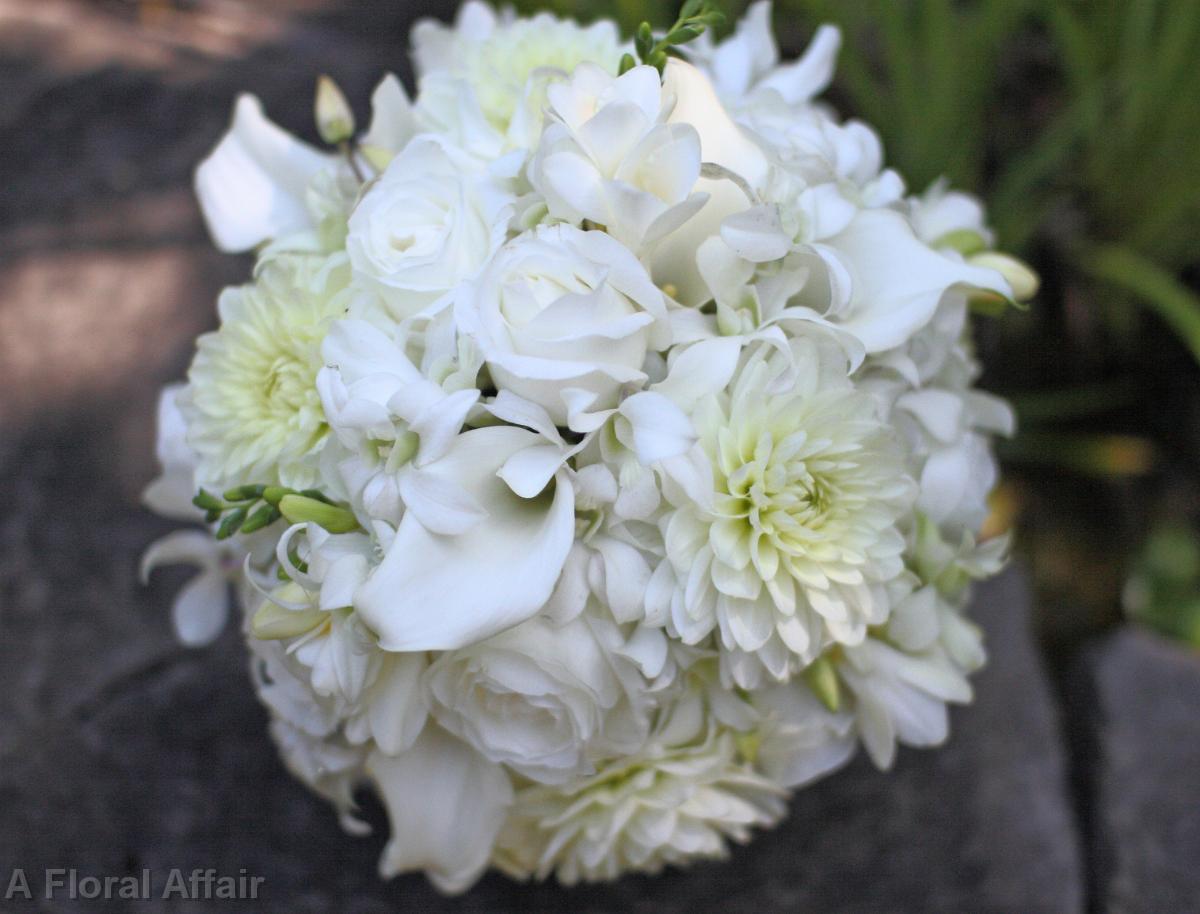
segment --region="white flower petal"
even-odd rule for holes
[[[690,419],[669,399],[660,393],[652,391],[642,391],[625,399],[619,409],[620,414],[629,420],[632,429],[634,449],[640,462],[648,467],[658,461],[684,454],[697,439]]]
[[[445,893],[462,893],[476,881],[487,864],[495,840],[512,799],[512,787],[502,767],[489,762],[464,743],[435,727],[427,727],[413,746],[399,755],[389,756],[377,751],[369,754],[365,768],[380,789],[393,828],[379,864],[380,875],[388,879],[404,872],[423,869],[435,886]]]
[[[638,620],[643,617],[645,596],[651,577],[651,569],[640,551],[628,544],[607,536],[596,537],[593,545],[603,559],[605,596],[615,619],[621,623]]]
[[[808,101],[825,90],[832,79],[841,40],[840,30],[836,26],[825,24],[818,29],[804,55],[794,63],[778,68],[759,83],[759,87],[776,90],[788,104],[798,104]]]
[[[852,298],[847,315],[840,325],[860,338],[869,353],[881,352],[903,343],[931,320],[945,292],[957,285],[986,289],[1008,296],[1010,291],[1004,277],[992,270],[973,267],[931,249],[917,239],[907,221],[899,214],[885,210],[865,210],[840,234],[828,242],[846,262],[852,276]]]
[[[522,449],[510,457],[499,470],[498,474],[516,494],[523,498],[533,498],[543,491],[570,455],[570,450],[554,444],[541,444]]]
[[[142,558],[140,566],[140,576],[143,582],[147,581],[151,572],[157,567],[174,564],[190,564],[209,571],[218,570],[220,561],[220,546],[209,533],[196,530],[181,530],[169,534],[157,540],[148,547]]]
[[[742,345],[742,339],[731,337],[725,337],[700,341],[685,348],[677,347],[666,379],[653,386],[654,391],[667,397],[685,412],[690,412],[701,398],[722,391],[731,379],[736,368]]]
[[[368,706],[368,717],[372,736],[385,755],[397,755],[412,746],[424,727],[428,714],[427,703],[419,680],[427,665],[426,655],[419,653],[388,654],[383,658],[382,665],[372,689]]]
[[[424,470],[459,484],[488,512],[488,518],[460,536],[444,536],[429,532],[414,516],[405,516],[381,564],[356,595],[355,608],[375,633],[384,650],[448,650],[470,644],[533,616],[549,598],[574,538],[574,499],[571,483],[560,473],[554,495],[528,500],[520,498],[495,474],[511,455],[537,441],[537,436],[520,428],[481,428],[461,435],[443,458]]]
[[[198,166],[195,177],[195,189],[205,220],[217,246],[224,251],[242,251],[290,232],[311,228],[313,223],[303,200],[309,179],[335,160],[284,131],[266,118],[258,99],[250,95],[241,95],[236,103],[231,127],[211,154]]]
[[[780,259],[792,249],[792,241],[782,229],[777,208],[771,205],[760,205],[730,216],[722,222],[720,230],[722,239],[738,256],[754,263],[764,263]]]
[[[383,78],[374,91],[371,97],[372,118],[368,129],[362,138],[363,145],[374,146],[394,152],[400,152],[417,130],[413,110],[403,86],[394,74],[388,73]]]
[[[488,512],[470,493],[455,481],[434,473],[414,470],[402,474],[399,483],[399,490],[406,507],[425,528],[432,533],[454,536],[464,534],[488,518]]]
[[[229,584],[224,575],[214,571],[205,571],[193,578],[179,593],[172,606],[172,619],[177,636],[183,644],[195,647],[210,643],[218,636],[227,619],[229,607]]]

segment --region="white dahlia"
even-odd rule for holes
[[[727,393],[702,400],[692,417],[710,467],[714,492],[708,504],[686,499],[665,521],[665,545],[676,583],[671,599],[671,621],[684,641],[695,644],[716,628],[727,655],[727,671],[745,688],[758,684],[759,661],[774,678],[781,681],[832,642],[861,643],[869,626],[885,621],[890,607],[883,585],[902,572],[904,541],[900,526],[911,505],[915,487],[905,471],[902,446],[891,428],[879,420],[874,400],[851,385],[841,350],[821,337],[793,339],[788,360],[762,347],[747,360]]]
[[[503,135],[514,126],[525,140],[536,139],[546,84],[556,79],[566,79],[580,63],[593,63],[614,74],[625,49],[614,22],[600,21],[586,27],[544,12],[531,18],[512,18],[511,13],[498,14],[483,2],[466,2],[452,28],[434,20],[422,20],[413,31],[413,56],[421,83],[421,113],[435,121],[453,121],[463,116],[447,109],[471,104],[491,129]],[[455,86],[468,88],[471,97],[465,98]]]
[[[745,844],[754,828],[774,825],[785,812],[787,791],[755,771],[739,754],[737,736],[706,719],[703,700],[693,692],[664,714],[660,725],[640,753],[614,760],[593,776],[561,786],[530,785],[518,790],[508,819],[498,838],[493,865],[517,878],[545,879],[553,873],[563,885],[611,879],[625,872],[658,873],[665,865],[725,857],[729,840]]]
[[[188,373],[189,387],[178,403],[188,424],[188,443],[197,455],[197,479],[218,487],[249,481],[307,487],[316,479],[313,457],[329,432],[315,380],[322,365],[320,346],[331,322],[345,312],[348,273],[341,258],[281,256],[263,265],[254,283],[224,290],[218,302],[221,328],[199,338],[197,352]]]

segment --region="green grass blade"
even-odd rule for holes
[[[1077,265],[1086,273],[1128,293],[1163,319],[1200,362],[1200,298],[1168,272],[1152,261],[1123,246],[1108,245],[1088,248],[1076,260]]]

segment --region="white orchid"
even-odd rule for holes
[[[146,581],[153,570],[164,565],[185,564],[197,567],[200,571],[176,596],[171,611],[173,627],[180,641],[190,646],[200,646],[212,642],[224,627],[230,608],[231,586],[242,563],[241,549],[235,544],[224,544],[213,540],[211,536],[198,530],[185,530],[172,533],[158,540],[146,550],[141,563],[141,578]]]

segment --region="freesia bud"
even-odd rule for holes
[[[1009,255],[997,252],[986,252],[970,257],[968,262],[974,266],[992,269],[1000,273],[1007,280],[1013,291],[1014,300],[1020,302],[1028,301],[1036,295],[1040,285],[1040,279],[1035,271],[1024,262]]]
[[[279,510],[290,523],[315,523],[331,533],[344,533],[351,532],[359,528],[357,520],[352,512],[345,508],[332,505],[301,495],[287,495],[279,501]]]
[[[354,115],[343,93],[334,81],[326,75],[321,75],[318,79],[314,107],[316,124],[321,138],[330,145],[337,145],[352,138],[355,128]]]

